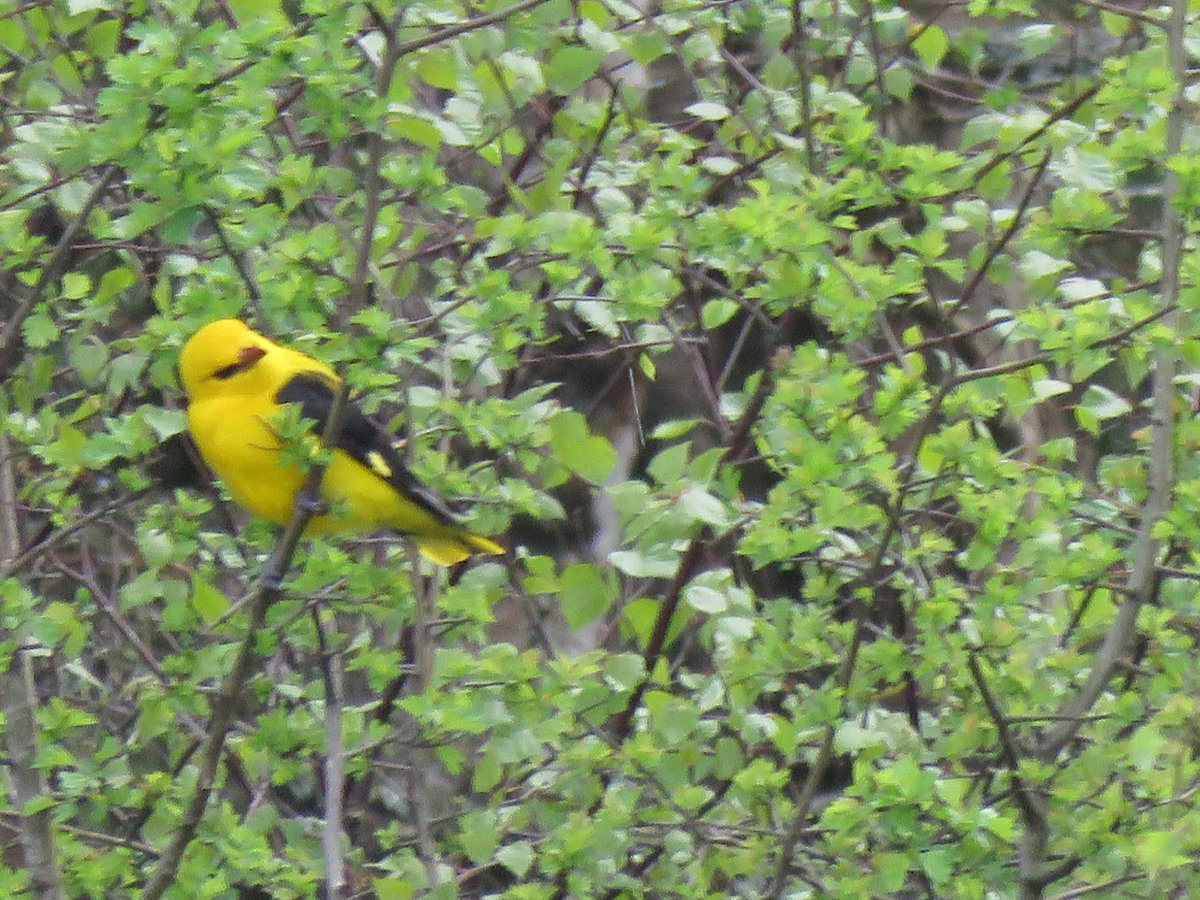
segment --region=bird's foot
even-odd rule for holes
[[[281,591],[283,583],[283,572],[276,553],[272,553],[264,563],[260,571],[260,582],[263,589],[274,592]]]
[[[311,518],[316,516],[325,511],[325,506],[321,498],[317,493],[306,490],[302,490],[296,495],[295,504],[295,510],[305,514]]]

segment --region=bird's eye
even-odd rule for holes
[[[233,363],[215,371],[212,376],[219,380],[226,380],[242,372],[250,370],[262,357],[266,355],[266,350],[256,345],[252,345],[243,348],[239,351],[237,361]]]
[[[241,363],[235,363],[217,370],[213,373],[213,377],[220,380],[226,380],[232,377],[244,368]]]

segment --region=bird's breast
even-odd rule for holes
[[[199,450],[205,461],[224,483],[235,501],[255,514],[278,524],[285,524],[292,516],[296,494],[303,482],[303,473],[299,466],[281,464],[281,440],[268,424],[279,409],[272,403],[260,403],[246,397],[214,398],[190,405],[188,411],[189,424]]]

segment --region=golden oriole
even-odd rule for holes
[[[297,404],[316,435],[321,435],[340,381],[330,369],[306,354],[278,345],[237,320],[225,319],[205,325],[184,344],[180,359],[180,376],[189,401],[187,412],[189,428],[203,458],[225,484],[234,500],[251,512],[277,524],[286,524],[292,517],[297,494],[306,479],[302,466],[282,460],[283,441],[271,423],[287,404]],[[365,532],[385,528],[411,535],[424,557],[444,566],[460,562],[474,552],[503,554],[500,544],[462,528],[442,500],[410,474],[396,450],[395,439],[350,402],[344,410],[330,462],[323,475],[319,494],[330,509],[314,517],[305,533],[310,535],[344,531]]]

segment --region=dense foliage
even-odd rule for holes
[[[1,180],[0,598],[7,778],[0,894],[35,888],[46,896],[571,896],[1166,896],[1199,884],[1196,556],[1200,434],[1192,416],[1200,355],[1191,226],[1200,198],[1184,113],[1184,13],[1092,2],[1043,8],[1018,0],[926,5],[818,0],[451,1],[14,0],[0,5],[4,158]],[[257,580],[280,535],[230,506],[189,461],[175,367],[179,346],[202,322],[233,314],[335,366],[375,416],[403,434],[414,471],[512,552],[437,572],[394,539],[303,542],[280,592]]]

